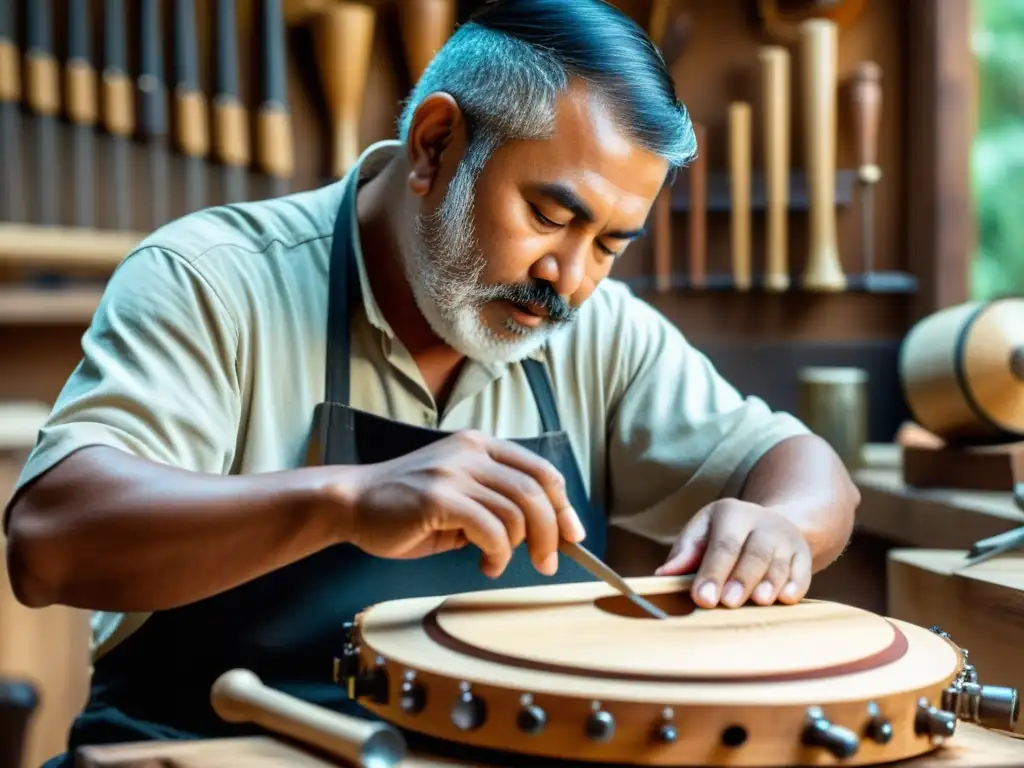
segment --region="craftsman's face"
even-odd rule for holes
[[[464,159],[466,146],[457,106],[441,95],[410,136],[411,188],[423,198],[407,272],[417,303],[433,329],[447,344],[474,359],[486,362],[512,362],[528,356],[552,334],[572,322],[577,311],[633,240],[640,236],[649,211],[665,179],[667,163],[625,137],[599,103],[577,87],[560,100],[554,137],[546,140],[508,142],[490,157],[476,181]],[[427,138],[433,130],[437,138],[432,151]]]

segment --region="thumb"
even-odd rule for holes
[[[655,571],[655,575],[681,575],[694,572],[699,565],[707,545],[710,526],[710,515],[702,511],[695,516],[687,525],[677,539],[665,563]]]

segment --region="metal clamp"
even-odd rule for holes
[[[993,729],[1013,731],[1019,717],[1020,707],[1017,689],[1007,687],[983,685],[979,683],[976,669],[969,661],[969,653],[967,649],[961,648],[963,664],[959,673],[942,695],[942,709],[951,713],[961,720],[974,723]],[[930,630],[952,642],[950,635],[934,625]]]

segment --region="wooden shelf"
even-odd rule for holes
[[[59,270],[63,269],[112,271],[147,235],[137,232],[126,232],[70,227],[55,227],[8,223],[1,223],[0,228],[0,265]]]
[[[102,295],[102,288],[90,286],[70,286],[51,289],[2,286],[0,290],[0,324],[11,326],[32,326],[66,324],[86,324],[90,323]]]
[[[731,211],[731,195],[729,174],[724,172],[708,172],[707,177],[707,210],[710,213]],[[789,176],[788,210],[793,211],[806,211],[810,205],[805,174],[801,171],[792,171]],[[851,206],[854,196],[853,192],[857,174],[855,170],[844,169],[837,171],[836,178],[835,202],[837,209]],[[687,170],[683,169],[677,177],[672,190],[672,208],[674,212],[688,211],[690,198]],[[756,172],[751,174],[751,210],[762,211],[766,209],[767,203],[765,176],[763,172]]]
[[[747,291],[739,291],[732,276],[724,274],[706,275],[704,287],[695,287],[688,274],[676,273],[670,277],[670,290],[686,292],[724,292],[753,294],[758,293],[785,294],[799,293],[808,295],[825,294],[830,292],[806,290],[800,284],[799,275],[791,277],[791,287],[785,291],[768,291],[763,287],[763,276],[753,276],[751,288]],[[900,272],[879,272],[866,275],[862,274],[847,275],[847,285],[845,289],[835,293],[908,294],[914,294],[917,289],[917,279],[912,275]],[[637,295],[649,295],[657,292],[655,277],[650,275],[622,278]]]

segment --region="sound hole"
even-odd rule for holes
[[[740,747],[747,739],[747,733],[744,727],[738,725],[734,725],[725,729],[722,734],[721,738],[723,745],[732,748]]]
[[[643,595],[647,600],[673,617],[687,615],[697,609],[688,592],[672,592],[663,594]],[[655,618],[624,595],[613,595],[595,600],[595,606],[608,613],[628,618],[649,619]]]

